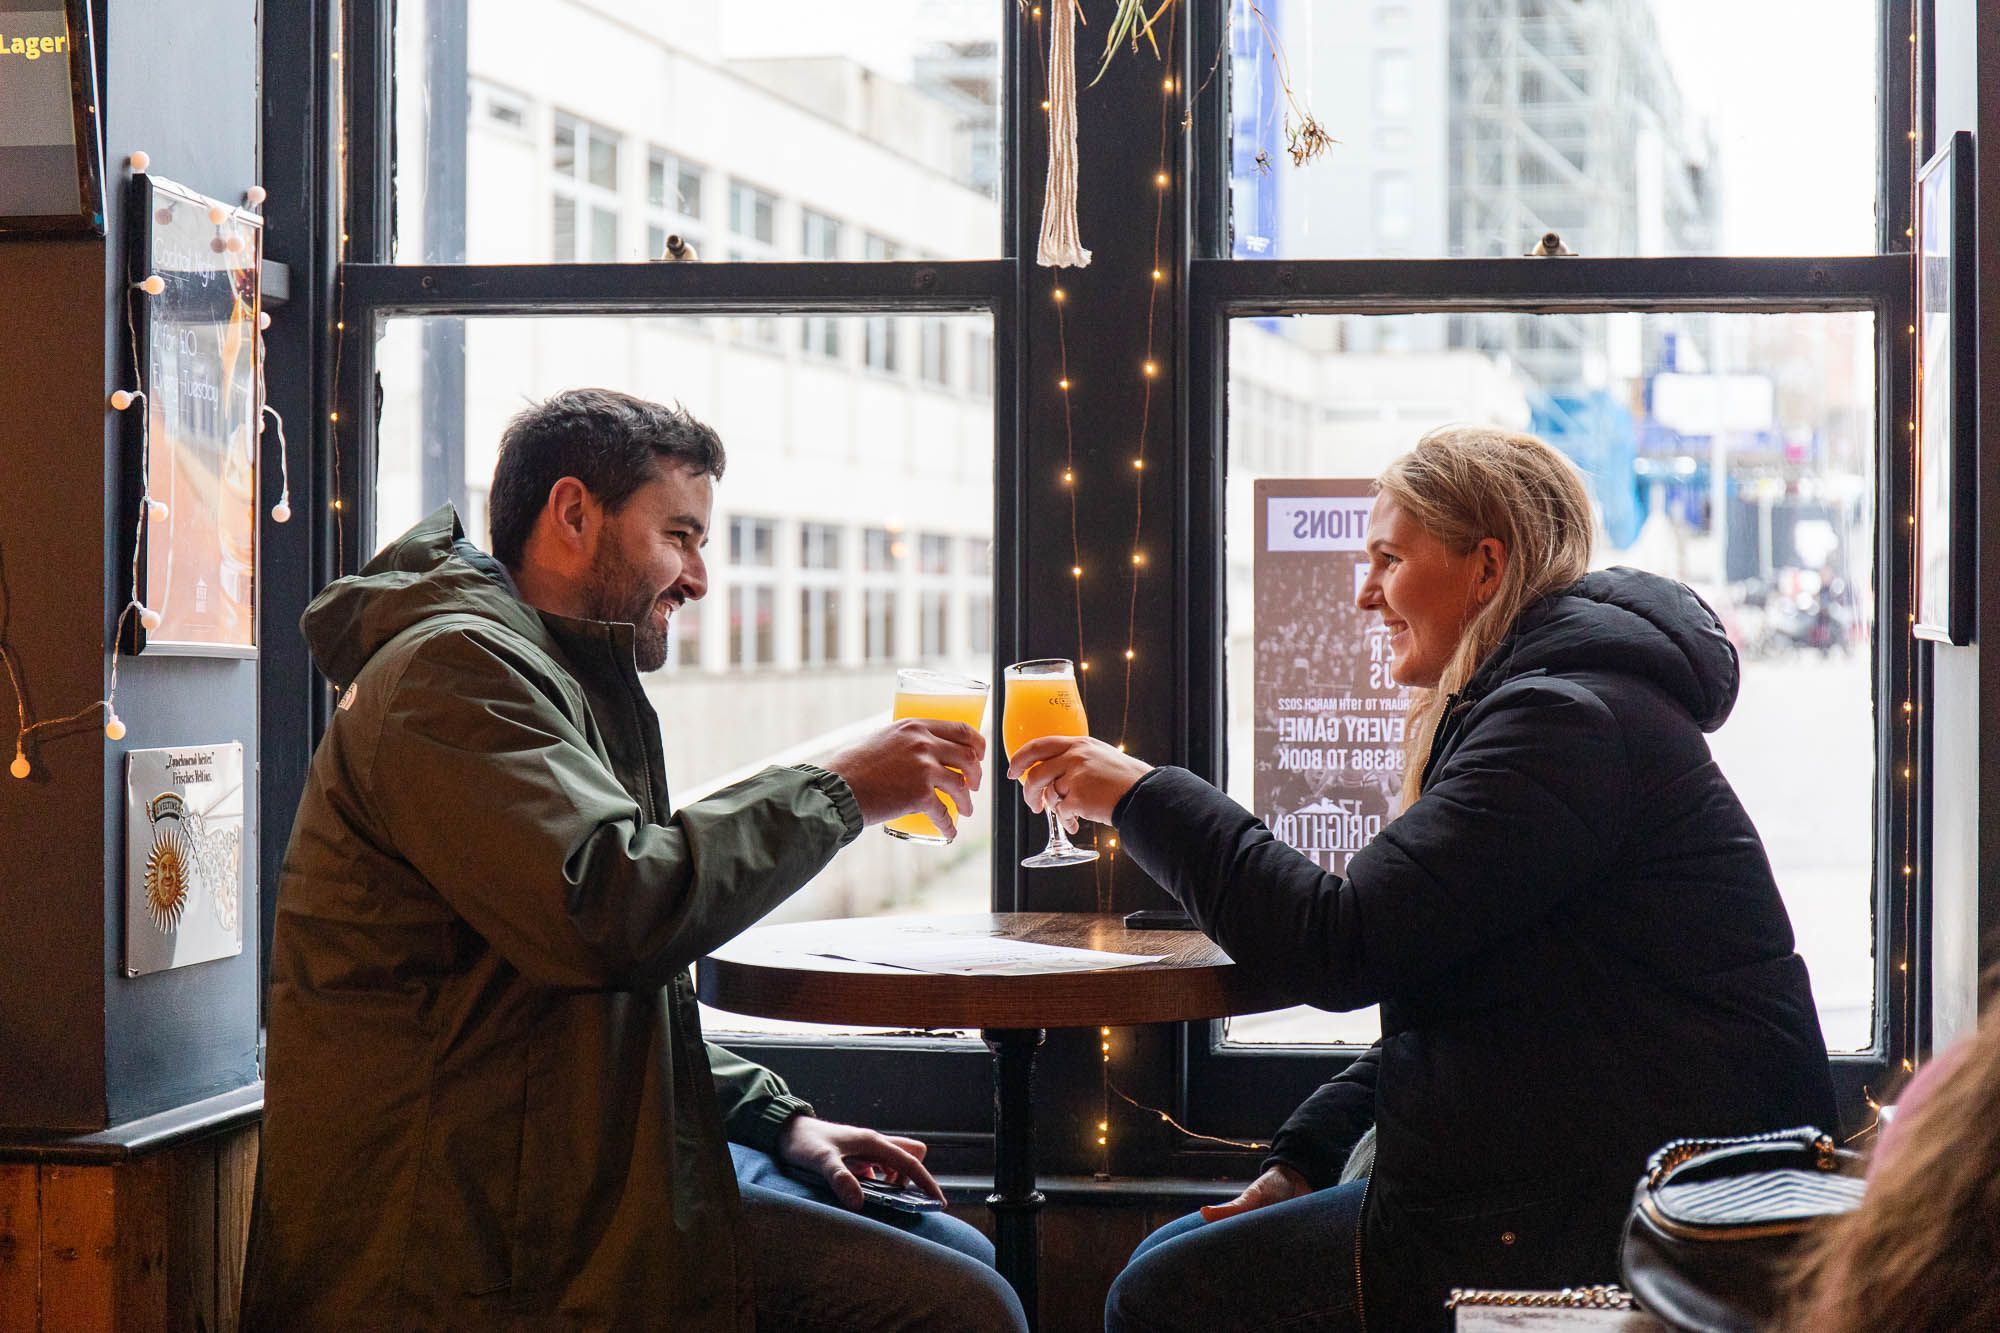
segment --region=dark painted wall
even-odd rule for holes
[[[257,671],[254,661],[129,656],[120,661],[118,711],[129,733],[115,744],[90,725],[39,746],[37,777],[0,787],[0,1113],[0,1127],[96,1129],[240,1086],[256,1078],[256,847]],[[0,534],[11,593],[9,639],[21,652],[35,710],[45,715],[71,711],[106,691],[112,625],[129,594],[131,509],[122,486],[129,467],[122,421],[104,407],[107,390],[135,379],[125,328],[126,281],[121,206],[130,153],[146,150],[153,171],[232,204],[257,180],[259,108],[257,0],[109,0],[97,17],[111,228],[107,242],[0,243]],[[134,979],[124,977],[124,750],[228,742],[243,742],[247,775],[245,949],[241,956]]]

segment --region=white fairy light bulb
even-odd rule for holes
[[[125,725],[115,712],[109,714],[104,730],[107,738],[115,742],[123,739],[128,732]]]
[[[227,219],[228,211],[224,205],[218,203],[211,206],[207,215],[210,223],[219,226]]]
[[[267,196],[265,189],[260,185],[250,185],[245,192],[245,198],[248,204],[254,207],[262,204]]]
[[[169,512],[169,507],[166,502],[149,497],[146,501],[147,518],[151,521],[158,522],[167,519]]]
[[[136,399],[134,393],[123,389],[119,389],[112,392],[109,396],[109,404],[112,409],[121,412],[129,408]]]
[[[241,235],[233,233],[225,240],[225,249],[232,253],[239,253],[246,247]]]
[[[274,521],[281,524],[288,522],[292,514],[291,507],[287,500],[282,499],[272,507],[271,516]]]
[[[266,311],[260,311],[258,317],[258,326],[260,331],[268,330],[271,324],[271,315]]]
[[[141,605],[139,609],[139,619],[143,628],[150,632],[158,629],[163,620],[161,614],[155,609]]]
[[[30,775],[31,767],[23,749],[17,744],[17,751],[9,769],[10,775],[17,779],[25,779]]]
[[[163,278],[156,274],[149,275],[135,286],[151,297],[163,294],[165,287],[165,283]]]
[[[136,173],[144,173],[149,169],[150,163],[149,154],[143,151],[134,151],[128,159],[131,170]]]

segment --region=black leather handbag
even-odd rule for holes
[[[1831,1135],[1806,1127],[1746,1138],[1674,1141],[1653,1154],[1637,1187],[1621,1245],[1620,1266],[1623,1283],[1639,1308],[1684,1333],[1757,1333],[1775,1314],[1787,1262],[1812,1224],[1858,1206],[1864,1187],[1858,1155],[1838,1148]]]

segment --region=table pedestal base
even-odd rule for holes
[[[1045,1040],[1045,1029],[1027,1029],[983,1029],[982,1036],[995,1055],[995,1191],[985,1200],[995,1217],[997,1269],[1019,1295],[1031,1329],[1037,1326],[1038,1213],[1046,1200],[1036,1187],[1032,1093],[1034,1053]]]

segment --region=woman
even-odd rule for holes
[[[1393,679],[1413,688],[1403,812],[1334,877],[1282,844],[1252,815],[1186,770],[1152,767],[1090,738],[1048,738],[1021,748],[1010,767],[1035,810],[1053,793],[1067,813],[1114,824],[1125,849],[1233,957],[1300,1001],[1339,1011],[1380,1003],[1383,1039],[1304,1103],[1276,1136],[1263,1174],[1228,1205],[1168,1226],[1144,1243],[1110,1294],[1108,1328],[1442,1328],[1450,1286],[1553,1288],[1615,1279],[1619,1227],[1646,1155],[1670,1139],[1834,1122],[1832,1083],[1807,976],[1758,835],[1705,745],[1737,696],[1737,657],[1711,611],[1683,585],[1630,569],[1586,573],[1593,523],[1582,481],[1559,453],[1529,436],[1451,429],[1428,436],[1379,478],[1358,602],[1388,629]],[[1337,1186],[1345,1151],[1371,1121],[1378,1137],[1372,1177]]]

